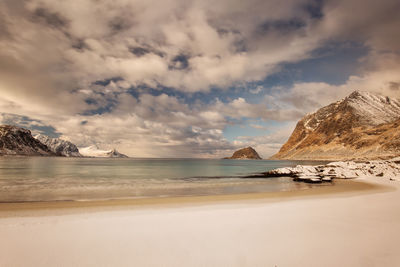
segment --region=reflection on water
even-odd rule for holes
[[[321,186],[293,182],[291,178],[284,177],[280,178],[252,179],[239,177],[281,167],[294,166],[300,163],[295,161],[239,160],[178,159],[131,159],[69,158],[19,157],[17,158],[0,158],[0,202],[33,201],[78,200],[143,197],[168,196],[205,195],[296,190],[317,186]],[[302,164],[320,164],[317,162],[302,162]]]

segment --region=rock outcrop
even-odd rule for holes
[[[328,182],[335,178],[342,179],[349,179],[361,177],[385,177],[391,180],[398,180],[400,176],[400,159],[395,159],[386,161],[382,160],[363,162],[355,162],[351,161],[343,162],[334,162],[324,165],[313,166],[303,165],[299,165],[295,167],[278,168],[264,173],[264,177],[293,177],[295,181],[300,181],[313,183]]]
[[[40,134],[35,136],[35,138],[45,145],[53,152],[57,155],[59,156],[74,157],[82,157],[82,156],[79,152],[78,148],[72,143],[68,141],[57,138],[53,138]]]
[[[88,157],[97,157],[108,158],[128,158],[128,156],[118,152],[116,149],[108,150],[103,150],[99,149],[96,145],[92,145],[92,146],[81,148],[80,147],[80,152],[83,156]]]
[[[0,156],[8,155],[35,156],[56,156],[47,146],[36,139],[32,136],[31,131],[26,129],[15,126],[7,125],[0,125]]]
[[[110,150],[112,151],[106,153],[107,157],[116,158],[128,158],[128,156],[119,152],[115,149]]]
[[[400,99],[391,98],[366,92],[355,91],[347,97],[341,100],[320,109],[317,112],[307,115],[298,122],[295,129],[289,139],[282,147],[278,153],[271,157],[271,159],[323,160],[360,160],[383,159],[391,158],[400,155]]]
[[[234,152],[232,156],[230,157],[225,158],[227,159],[255,159],[259,160],[262,159],[256,151],[251,147],[247,147]]]

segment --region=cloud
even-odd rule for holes
[[[399,88],[400,80],[398,75],[400,71],[400,56],[392,53],[371,53],[365,60],[365,69],[362,75],[355,76],[350,76],[344,84],[338,85],[333,85],[321,82],[316,83],[312,82],[295,83],[294,85],[287,89],[285,93],[280,93],[273,98],[273,102],[283,102],[295,107],[302,113],[312,112],[321,107],[341,99],[345,97],[355,90],[368,91],[377,93],[388,96],[399,98],[400,94]]]
[[[266,155],[284,141],[267,137],[251,138],[243,137],[230,144],[224,137],[224,129],[247,118],[262,120],[267,126],[270,121],[293,123],[305,114],[341,98],[356,89],[374,91],[393,96],[399,96],[400,41],[397,33],[400,25],[397,13],[400,4],[396,0],[374,1],[349,0],[345,1],[291,0],[283,2],[278,0],[228,0],[168,0],[164,1],[122,0],[77,0],[65,1],[39,0],[20,1],[4,0],[0,4],[0,111],[13,114],[42,124],[81,146],[97,143],[105,148],[115,146],[124,153],[141,156],[219,156],[247,142],[260,146]],[[263,83],[265,78],[285,70],[285,65],[311,58],[315,49],[324,48],[331,42],[356,43],[368,48],[368,52],[360,61],[362,67],[353,73],[349,73],[346,83],[333,85],[323,81],[305,81],[293,79],[293,83],[273,87]],[[286,129],[278,135],[283,139],[288,137],[290,131]],[[17,116],[14,123],[21,123]]]
[[[34,65],[40,63],[44,68],[59,65],[61,69],[52,69],[52,73],[46,73],[50,81],[54,79],[58,80],[63,73],[67,73],[69,79],[81,87],[101,79],[120,77],[134,86],[142,84],[154,87],[159,84],[189,92],[209,90],[211,86],[228,87],[236,82],[260,80],[276,69],[276,65],[284,61],[294,61],[304,58],[319,42],[307,31],[309,20],[305,14],[300,14],[295,10],[306,1],[289,1],[282,7],[276,0],[268,2],[253,0],[245,4],[235,1],[222,1],[217,5],[210,1],[169,1],[157,2],[157,9],[154,1],[127,1],[123,0],[98,2],[86,0],[57,3],[47,0],[33,0],[25,3],[20,15],[12,8],[9,0],[2,5],[7,18],[6,29],[14,34],[6,43],[8,48],[14,47],[13,54],[30,56]],[[291,25],[294,15],[303,25],[299,31]]]
[[[249,93],[250,92],[252,94],[259,94],[264,89],[263,86],[257,86],[253,89],[250,89]]]
[[[266,127],[261,125],[255,124],[250,124],[249,126],[256,129],[262,130],[266,130]]]
[[[369,0],[353,0],[349,1],[343,0],[332,0],[326,2],[324,9],[324,18],[319,30],[332,38],[342,38],[348,40],[357,40],[368,45],[375,50],[384,51],[400,51],[400,38],[397,32],[400,25],[400,21],[397,14],[400,7],[399,1],[393,0],[387,0],[380,2]],[[352,11],[357,10],[357,12]]]
[[[285,121],[294,120],[302,116],[302,113],[298,113],[300,112],[294,108],[285,108],[277,106],[275,102],[274,104],[267,98],[259,103],[250,103],[246,101],[246,99],[239,97],[227,103],[224,103],[218,100],[212,108],[218,112],[227,116],[235,119],[248,118],[260,118],[266,120],[270,120]]]
[[[16,125],[17,126],[27,128],[31,130],[33,135],[40,134],[44,134],[48,136],[56,138],[60,136],[60,133],[57,132],[54,127],[45,123],[42,121],[19,115],[7,113],[0,113],[0,124]]]
[[[189,157],[195,155],[199,157],[214,156],[221,151],[231,150],[233,146],[223,137],[223,129],[226,122],[224,117],[217,113],[211,111],[206,107],[201,108],[191,107],[181,102],[177,98],[163,94],[156,96],[149,94],[143,94],[136,98],[129,94],[120,94],[113,97],[113,102],[117,103],[110,112],[100,113],[91,115],[79,114],[72,116],[55,116],[51,118],[47,117],[47,121],[62,133],[61,137],[75,143],[80,147],[96,144],[103,149],[109,149],[116,147],[123,152],[132,156],[145,157]]]

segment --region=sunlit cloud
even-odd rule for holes
[[[394,0],[376,1],[349,0],[345,1],[295,0],[286,1],[270,0],[231,1],[189,0],[144,1],[110,0],[95,1],[87,0],[58,1],[44,0],[17,1],[5,0],[0,3],[0,108],[2,123],[12,123],[35,129],[58,135],[81,146],[96,144],[105,149],[115,147],[123,153],[133,156],[219,157],[229,155],[234,149],[252,144],[262,150],[264,158],[274,153],[289,135],[296,121],[306,113],[344,97],[354,90],[368,90],[394,96],[400,96],[400,81],[398,74],[400,69],[399,2]],[[339,62],[315,53],[315,51],[327,51],[334,55],[342,48],[356,43],[352,67],[340,70],[340,80],[333,82],[334,72],[340,68]],[[228,125],[241,124],[246,118],[263,121],[249,125],[254,131],[266,130],[266,134],[257,138],[253,135],[243,136],[238,133],[235,140],[225,138]],[[301,69],[302,64],[316,57],[321,57],[317,62],[327,67],[314,74],[311,68]],[[284,128],[276,128],[272,122],[284,122]],[[298,73],[289,67],[295,65],[300,69]]]

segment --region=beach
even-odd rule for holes
[[[395,266],[400,264],[397,242],[400,238],[398,227],[400,223],[400,183],[381,178],[361,178],[352,182],[361,184],[346,190],[346,183],[330,187],[305,190],[299,193],[287,192],[274,193],[281,195],[254,194],[149,200],[118,200],[106,202],[62,203],[36,203],[2,204],[0,208],[0,266],[7,266],[292,266]]]

